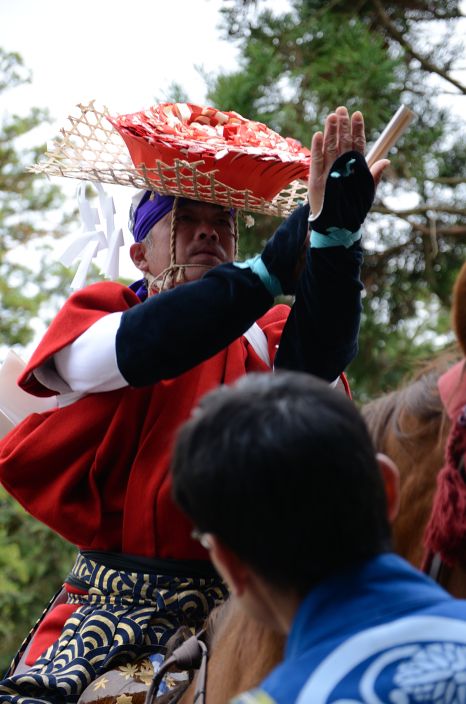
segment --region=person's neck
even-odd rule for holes
[[[272,627],[283,634],[288,635],[297,611],[301,603],[302,599],[294,590],[283,590],[273,586],[259,578],[256,584],[256,592],[265,604],[273,622]]]
[[[286,595],[282,593],[277,593],[275,602],[277,611],[277,616],[280,620],[281,631],[287,635],[290,631],[291,627],[302,600],[295,592],[293,592]]]

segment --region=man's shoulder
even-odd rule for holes
[[[54,356],[57,352],[73,342],[90,327],[100,319],[108,314],[122,312],[127,310],[140,302],[135,293],[127,287],[116,282],[109,281],[92,284],[73,293],[67,300],[50,325],[22,373],[18,379],[18,385],[27,392],[36,395],[50,395],[49,391],[44,392],[44,388],[34,375],[34,371]]]
[[[466,647],[466,612],[459,604],[446,616],[429,612],[409,615],[363,630],[344,640],[316,665],[311,668],[297,699],[297,704],[323,704],[338,699],[350,701],[359,701],[364,692],[370,701],[388,701],[389,697],[401,702],[410,701],[414,692],[422,690],[425,701],[434,701],[446,683],[455,684],[456,673],[464,671]]]
[[[325,635],[315,629],[315,620],[306,628],[302,625],[300,643],[293,643],[294,656],[286,659],[271,672],[261,685],[277,701],[313,704],[339,700],[358,701],[364,698],[361,693],[365,682],[372,681],[376,690],[388,695],[392,690],[399,695],[399,701],[410,701],[409,678],[418,676],[421,685],[423,668],[433,677],[437,676],[436,685],[441,686],[443,676],[452,676],[464,666],[466,650],[466,601],[453,598],[408,565],[399,564],[399,571],[395,572],[395,562],[392,566],[393,580],[387,587],[385,607],[367,602],[365,611],[361,601],[359,607],[348,602],[348,610],[361,609],[361,618],[344,627],[332,622],[332,613],[328,613],[328,628]],[[443,673],[434,669],[441,659],[443,663]],[[399,600],[401,587],[405,596],[404,601]],[[381,558],[390,564],[391,556]],[[389,701],[382,696],[380,700]]]
[[[64,308],[72,306],[77,307],[85,307],[89,309],[93,308],[110,312],[119,310],[123,310],[140,302],[136,294],[128,287],[120,283],[111,281],[105,281],[92,284],[76,291],[69,297],[65,303]]]

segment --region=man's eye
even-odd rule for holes
[[[192,222],[193,220],[192,216],[186,214],[182,214],[177,216],[176,219],[177,222],[186,223]]]

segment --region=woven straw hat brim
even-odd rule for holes
[[[220,169],[214,159],[205,157],[192,160],[178,158],[179,150],[157,150],[161,158],[155,158],[142,139],[124,140],[109,120],[108,111],[104,108],[96,108],[94,100],[87,105],[78,105],[78,114],[69,116],[65,127],[60,130],[60,136],[38,164],[29,167],[30,172],[128,186],[139,189],[154,190],[162,194],[175,195],[249,211],[284,217],[307,198],[307,185],[305,180],[294,178],[298,167],[292,162],[280,162],[269,159],[255,159],[237,152],[229,154]],[[252,174],[255,184],[262,184],[259,193],[239,188]],[[229,185],[225,185],[218,177],[221,169],[229,169]],[[279,182],[290,182],[273,197],[269,196]]]

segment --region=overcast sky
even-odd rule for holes
[[[219,24],[221,0],[80,0],[0,0],[0,46],[6,50],[19,52],[34,75],[31,86],[9,93],[13,105],[49,107],[53,116],[59,120],[67,115],[76,103],[95,98],[115,112],[132,112],[153,104],[155,95],[162,95],[173,80],[182,84],[193,102],[202,102],[205,97],[205,85],[195,68],[198,64],[211,73],[223,68],[234,68],[237,49],[231,44],[220,40]]]

